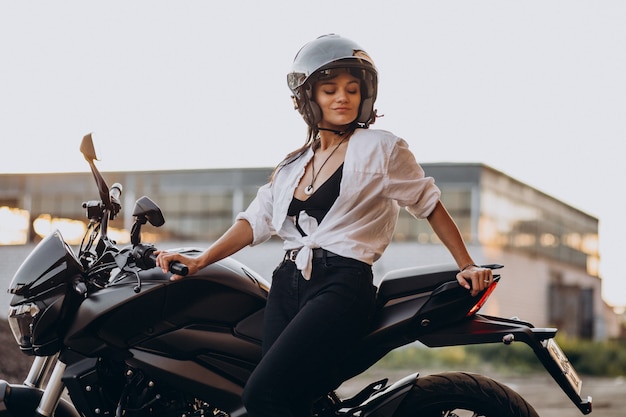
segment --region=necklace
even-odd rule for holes
[[[327,158],[326,158],[316,174],[315,172],[314,161],[315,157],[311,160],[312,170],[312,179],[310,184],[304,189],[304,193],[308,196],[312,195],[314,191],[314,184],[316,179],[324,166],[347,137],[351,136],[349,135],[341,139],[339,143],[333,150]]]

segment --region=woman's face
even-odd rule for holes
[[[314,100],[319,106],[322,112],[322,119],[318,126],[331,129],[347,125],[351,123],[357,118],[361,102],[360,80],[352,75],[346,70],[340,70],[336,76],[316,82],[314,86]]]

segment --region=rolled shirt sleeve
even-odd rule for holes
[[[440,189],[435,184],[435,180],[431,177],[426,177],[423,169],[416,161],[413,153],[409,150],[408,145],[404,140],[398,139],[395,146],[390,155],[387,172],[385,189],[388,197],[397,201],[400,206],[405,208],[415,218],[422,219],[427,217],[431,214],[439,200],[441,195]]]
[[[253,233],[253,241],[251,246],[255,246],[268,240],[275,232],[272,226],[271,218],[272,214],[272,188],[270,182],[260,187],[255,198],[245,211],[240,213],[236,216],[236,220],[246,220],[251,226]]]

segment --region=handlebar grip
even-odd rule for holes
[[[189,269],[186,265],[182,263],[177,261],[172,261],[174,262],[170,262],[168,270],[172,273],[178,275],[185,276],[189,273]],[[157,255],[154,254],[154,248],[149,251],[148,257],[151,261],[152,266],[156,266]]]
[[[169,271],[177,275],[185,276],[188,274],[189,270],[187,266],[179,262],[175,261],[176,262],[171,262],[169,265]]]
[[[123,189],[122,185],[118,183],[114,183],[109,191],[109,201],[105,203],[106,207],[110,210],[110,220],[113,220],[117,215],[121,209],[121,203],[120,199]]]
[[[120,197],[123,189],[122,185],[118,183],[114,183],[111,187],[109,193],[111,198],[116,199],[114,200],[119,200]]]

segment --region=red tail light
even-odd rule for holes
[[[493,281],[491,285],[485,290],[483,294],[478,301],[468,312],[466,316],[467,317],[469,317],[477,313],[484,304],[495,289],[497,285],[498,281],[496,280],[497,281]]]

